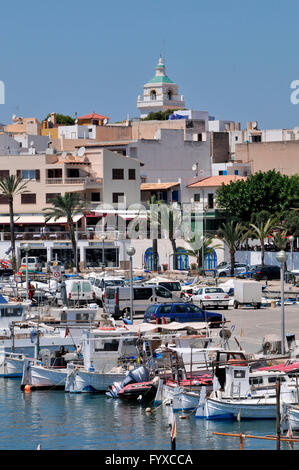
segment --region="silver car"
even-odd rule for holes
[[[230,276],[231,269],[231,265],[229,263],[228,265],[222,268],[216,270],[216,276],[219,277],[223,277]],[[246,271],[246,264],[239,263],[235,263],[234,270],[234,275],[237,275]]]

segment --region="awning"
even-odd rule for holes
[[[141,183],[140,186],[140,190],[142,191],[146,191],[153,190],[151,191],[158,190],[167,190],[180,185],[180,183],[178,182],[167,182],[165,183]]]
[[[14,218],[14,222],[16,225],[21,224],[45,224],[45,217],[42,215],[33,216],[25,215],[20,215],[22,216],[15,215]],[[67,223],[67,219],[65,218],[60,218],[55,221],[52,219],[46,224],[63,224]],[[10,217],[8,216],[0,216],[0,224],[9,224],[10,222]],[[83,216],[84,215],[78,215],[73,218],[73,219],[75,223],[80,220]]]

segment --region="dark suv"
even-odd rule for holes
[[[153,304],[149,306],[145,312],[144,317],[144,321],[146,322],[159,320],[162,321],[162,317],[164,317],[166,321],[187,322],[207,322],[212,324],[216,327],[220,327],[222,322],[225,321],[225,317],[222,314],[210,312],[205,311],[193,304],[185,302],[180,303],[173,303]]]
[[[251,272],[251,277],[256,280],[267,280],[280,279],[280,266],[270,265],[261,266],[263,265],[258,265],[254,267],[254,268]]]

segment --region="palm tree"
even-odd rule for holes
[[[65,193],[64,197],[60,195],[55,196],[51,202],[53,208],[44,208],[43,210],[45,213],[45,222],[48,222],[51,218],[55,221],[60,218],[66,218],[68,226],[70,237],[72,244],[73,251],[75,258],[76,267],[77,273],[79,270],[79,266],[77,254],[77,244],[75,234],[74,216],[78,215],[83,214],[83,211],[87,209],[86,202],[80,199],[80,193]]]
[[[14,227],[14,209],[13,205],[15,196],[28,192],[26,188],[27,182],[22,177],[14,175],[2,177],[4,178],[0,180],[0,193],[7,199],[9,207],[10,219],[10,236],[11,240],[12,262],[12,269],[15,271],[17,267],[16,264],[15,246]]]
[[[204,261],[202,258],[202,254],[204,251],[204,256],[207,255],[213,256],[214,250],[217,249],[222,248],[222,244],[217,244],[212,246],[213,241],[213,237],[208,235],[206,237],[202,237],[200,246],[195,246],[195,237],[188,241],[191,247],[192,248],[185,253],[190,256],[195,257],[197,260],[198,270],[201,266],[203,270],[204,268]]]
[[[271,235],[271,234],[275,228],[283,228],[278,226],[278,222],[277,217],[273,216],[268,218],[265,222],[261,222],[257,224],[250,224],[250,228],[251,227],[248,231],[246,235],[251,238],[255,238],[259,240],[261,245],[261,263],[263,267],[264,265],[265,240]]]
[[[222,227],[218,229],[218,237],[225,243],[229,250],[230,254],[230,273],[232,277],[234,274],[235,257],[235,253],[238,249],[240,245],[246,237],[246,233],[244,236],[244,227],[241,223],[237,223],[232,220],[222,225]]]

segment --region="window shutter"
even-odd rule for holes
[[[21,176],[21,170],[17,170],[17,172],[16,173],[18,178],[22,177]]]
[[[38,182],[40,179],[40,170],[35,170],[35,178]]]

